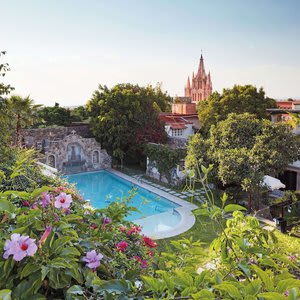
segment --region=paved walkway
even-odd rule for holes
[[[189,190],[190,191],[176,191],[172,189],[159,184],[158,182],[156,183],[145,178],[143,178],[143,175],[132,175],[131,177],[135,178],[136,179],[140,182],[145,183],[168,193],[184,200],[190,200],[193,196],[194,198],[194,199],[202,203],[206,201],[205,193],[204,189],[196,189],[193,194],[193,192]]]

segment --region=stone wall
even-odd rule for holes
[[[24,145],[27,147],[37,147],[41,142],[41,144],[49,142],[52,140],[57,140],[62,139],[66,136],[72,134],[74,132],[82,137],[91,137],[89,125],[80,125],[82,126],[59,127],[36,128],[34,129],[24,129],[20,132],[23,138]]]
[[[101,149],[101,145],[93,138],[84,138],[77,134],[73,133],[73,134],[67,136],[63,139],[58,141],[52,141],[45,151],[46,160],[46,164],[56,168],[65,174],[109,168],[111,167],[111,157],[107,153],[105,149]]]
[[[106,150],[101,148],[101,146],[94,138],[90,137],[90,132],[88,124],[83,126],[65,127],[39,128],[23,130],[22,134],[24,146],[29,147],[33,147],[45,154],[43,162],[52,167],[65,174],[103,169],[111,167],[111,157],[107,154]]]

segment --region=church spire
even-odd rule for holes
[[[198,73],[197,75],[201,78],[204,78],[205,76],[204,60],[202,54],[201,55],[199,64]]]
[[[187,88],[190,89],[190,79],[188,75],[187,86]]]

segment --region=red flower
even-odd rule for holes
[[[139,256],[135,255],[137,256],[133,256],[134,259],[139,262],[142,268],[146,268],[148,265],[148,264],[147,260],[142,260]]]
[[[122,242],[119,242],[116,246],[118,252],[123,252],[127,249],[128,245],[129,244],[125,241],[120,241]]]
[[[143,239],[146,246],[150,248],[155,248],[157,247],[157,243],[154,242],[151,238],[144,236]]]
[[[27,201],[23,201],[22,204],[23,206],[28,207],[30,206],[30,203]]]
[[[129,230],[127,234],[128,236],[132,234],[133,233],[140,233],[141,232],[141,228],[138,226],[132,226],[130,230]]]
[[[120,232],[124,233],[125,229],[126,228],[122,226],[118,229],[120,229]]]
[[[148,249],[147,254],[150,256],[148,257],[153,257],[153,253],[154,255],[153,251],[149,250]]]
[[[141,262],[141,266],[142,268],[146,268],[148,265],[148,264],[147,260],[142,260]]]
[[[92,223],[90,226],[90,228],[95,229],[99,228],[98,227],[95,223]]]

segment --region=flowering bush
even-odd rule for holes
[[[85,299],[103,299],[123,294],[138,293],[137,288],[128,280],[135,281],[143,274],[151,274],[153,270],[153,249],[156,245],[151,239],[142,235],[140,228],[126,221],[120,222],[115,220],[115,213],[118,208],[118,203],[113,203],[114,209],[100,210],[94,210],[77,194],[75,189],[67,185],[62,185],[55,188],[45,186],[31,192],[17,191],[7,191],[0,194],[0,289],[7,289],[0,292],[0,298],[5,291],[15,299],[28,299],[34,297],[41,299],[52,298]],[[125,199],[119,206],[120,210],[124,211]],[[112,216],[108,213],[113,210]]]

